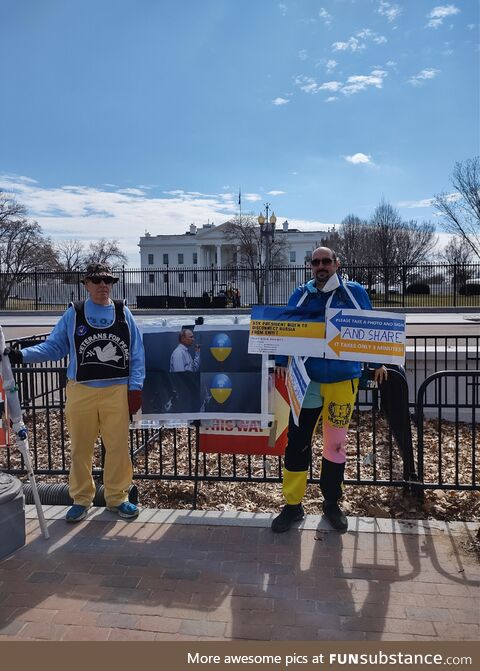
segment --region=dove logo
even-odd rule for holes
[[[116,338],[117,342],[112,342],[112,337],[104,333],[100,333],[95,336],[86,338],[80,346],[79,351],[81,358],[80,365],[95,364],[117,368],[125,368],[128,351],[124,342],[120,339]]]

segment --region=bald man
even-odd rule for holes
[[[283,480],[283,492],[286,504],[279,515],[272,521],[272,531],[278,533],[288,531],[294,523],[304,518],[302,501],[306,488],[308,472],[312,457],[312,438],[318,423],[322,418],[323,438],[323,449],[320,485],[323,496],[323,513],[333,528],[341,533],[348,529],[348,521],[338,503],[342,495],[346,455],[345,446],[348,429],[355,403],[362,366],[359,362],[309,357],[304,362],[310,381],[299,417],[299,426],[295,425],[292,414],[289,419],[288,440],[284,459]],[[296,289],[288,301],[289,306],[305,305],[324,319],[327,307],[350,309],[372,309],[368,295],[360,284],[351,281],[343,282],[338,272],[340,265],[336,253],[328,247],[319,247],[313,252],[311,261],[312,279]],[[286,373],[287,357],[277,356],[276,361],[276,374],[285,377]],[[384,366],[375,365],[375,382],[381,383],[388,375]]]

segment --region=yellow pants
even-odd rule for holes
[[[75,504],[90,506],[95,494],[95,486],[92,476],[92,461],[97,435],[101,435],[105,448],[104,479],[105,497],[107,506],[117,506],[128,499],[128,489],[131,483],[133,473],[128,444],[129,420],[127,385],[114,385],[107,387],[91,387],[84,384],[68,381],[66,393],[66,415],[67,425],[71,440],[71,464],[69,478],[69,492]]]

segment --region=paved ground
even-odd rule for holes
[[[274,640],[479,640],[480,565],[462,550],[462,542],[474,533],[477,524],[412,522],[350,518],[351,531],[343,535],[326,530],[326,522],[309,515],[301,528],[276,536],[269,529],[271,515],[261,514],[144,510],[137,522],[121,522],[111,513],[98,509],[85,522],[69,526],[63,521],[64,507],[46,507],[51,537],[47,542],[40,535],[34,507],[27,506],[27,545],[0,563],[0,640],[12,639],[83,640],[217,640],[239,639]]]

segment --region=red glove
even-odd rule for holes
[[[142,403],[142,390],[128,390],[128,401],[129,411],[130,415],[134,415],[141,407]]]

